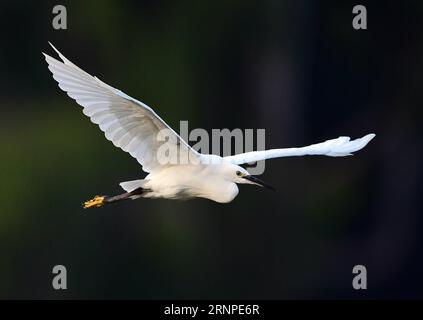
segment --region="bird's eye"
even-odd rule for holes
[[[239,176],[243,175],[242,174],[240,171],[236,171],[236,175]]]

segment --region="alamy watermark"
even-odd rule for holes
[[[354,14],[356,14],[353,19],[352,21],[352,25],[355,30],[361,30],[359,29],[366,30],[367,28],[367,10],[365,6],[363,5],[357,5],[353,7],[352,12]]]
[[[211,135],[204,129],[200,128],[196,128],[190,131],[188,127],[188,121],[180,121],[180,136],[183,141],[179,140],[174,140],[178,138],[171,129],[166,129],[160,130],[156,138],[160,145],[157,149],[156,157],[158,162],[163,165],[171,164],[177,165],[217,164],[223,160],[219,157],[208,156],[204,157],[198,157],[197,154],[190,152],[190,146],[184,142],[190,142],[194,143],[192,149],[203,155],[207,155],[211,154],[223,157],[230,156],[236,154],[253,151],[261,151],[265,150],[265,129],[241,129],[237,128],[232,130],[226,129],[212,129]],[[264,172],[265,161],[248,164],[250,174],[260,174]]]
[[[353,278],[352,285],[355,290],[360,290],[367,289],[367,270],[365,266],[363,265],[355,265],[353,268],[352,273],[356,275]]]
[[[66,29],[67,29],[67,10],[65,6],[63,5],[55,5],[52,10],[52,13],[55,15],[52,21],[52,25],[55,30]]]
[[[66,290],[67,288],[67,271],[65,266],[61,265],[55,265],[52,270],[52,274],[55,274],[52,281],[52,287],[56,290]]]

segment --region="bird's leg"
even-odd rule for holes
[[[138,188],[134,190],[133,191],[114,196],[96,196],[92,199],[85,202],[84,201],[83,207],[84,209],[96,207],[100,207],[107,203],[110,203],[124,200],[129,199],[133,196],[137,195],[141,195],[143,193],[143,189],[142,188]]]
[[[84,201],[83,208],[85,209],[89,208],[98,207],[102,206],[104,203],[105,196],[95,196],[94,198],[89,200],[85,202]]]

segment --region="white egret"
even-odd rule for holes
[[[98,196],[84,203],[84,208],[98,207],[110,203],[126,199],[151,198],[186,199],[200,197],[223,203],[231,202],[238,194],[238,184],[253,184],[274,189],[250,173],[240,165],[272,158],[311,155],[323,155],[335,157],[346,156],[365,147],[375,135],[369,134],[361,138],[351,141],[349,137],[341,137],[305,147],[267,150],[251,152],[225,157],[214,155],[201,154],[194,150],[149,107],[143,103],[108,85],[97,78],[90,75],[65,58],[54,46],[50,44],[60,57],[62,61],[55,59],[44,53],[48,66],[60,88],[83,107],[83,113],[89,117],[93,123],[98,124],[108,140],[112,141],[114,145],[127,152],[137,160],[147,174],[146,178],[119,183],[126,193],[115,196]],[[168,143],[174,146],[175,153],[169,156],[175,158],[183,154],[194,160],[188,163],[171,162],[162,164],[157,157],[159,148],[164,142],[157,138],[161,130],[168,130],[170,134]]]

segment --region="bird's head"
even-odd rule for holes
[[[240,166],[231,164],[231,165],[225,168],[225,174],[228,179],[229,180],[235,183],[240,184],[252,184],[267,188],[273,191],[276,191],[276,189],[258,178],[250,174],[247,170]]]

